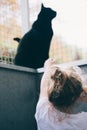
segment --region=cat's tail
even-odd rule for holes
[[[18,37],[14,37],[13,40],[17,41],[19,43],[21,39]]]

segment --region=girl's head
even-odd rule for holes
[[[57,67],[53,67],[53,69],[52,67],[50,71],[51,73],[51,78],[50,76],[52,83],[53,81],[53,86],[49,89],[48,94],[49,101],[56,107],[61,108],[66,108],[72,105],[80,95],[83,90],[82,88],[82,84],[80,76],[77,74],[75,70],[70,68],[70,69],[61,70],[61,69]]]

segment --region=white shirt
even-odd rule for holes
[[[54,108],[53,107],[50,102],[49,102],[47,97],[44,97],[40,98],[40,99],[37,104],[35,116],[37,122],[38,130],[87,130],[87,112],[83,112],[76,114],[66,114],[57,110]]]

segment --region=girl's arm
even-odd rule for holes
[[[51,59],[46,60],[44,64],[44,73],[41,80],[40,89],[40,98],[43,97],[48,97],[48,92],[49,88],[52,84],[51,81],[50,70],[51,66],[55,64],[55,61],[54,60],[50,58]]]

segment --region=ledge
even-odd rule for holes
[[[43,73],[44,72],[44,68],[40,68],[36,69],[25,67],[14,65],[10,64],[0,63],[0,67],[2,68],[11,69],[19,71],[29,72],[34,73]],[[87,64],[87,59],[83,60],[80,60],[71,62],[67,62],[62,64],[58,64],[58,66],[81,66],[79,67],[86,66]]]
[[[19,66],[10,64],[0,63],[0,68],[10,69],[20,71],[26,72],[37,73],[37,71],[35,69],[26,67]]]
[[[87,64],[87,59],[83,59],[85,60],[80,60],[76,61],[68,62],[62,64],[58,64],[58,66],[63,66],[61,67],[66,66],[80,66],[78,67],[86,66]],[[43,73],[44,72],[44,68],[38,68],[37,71],[39,73]]]

